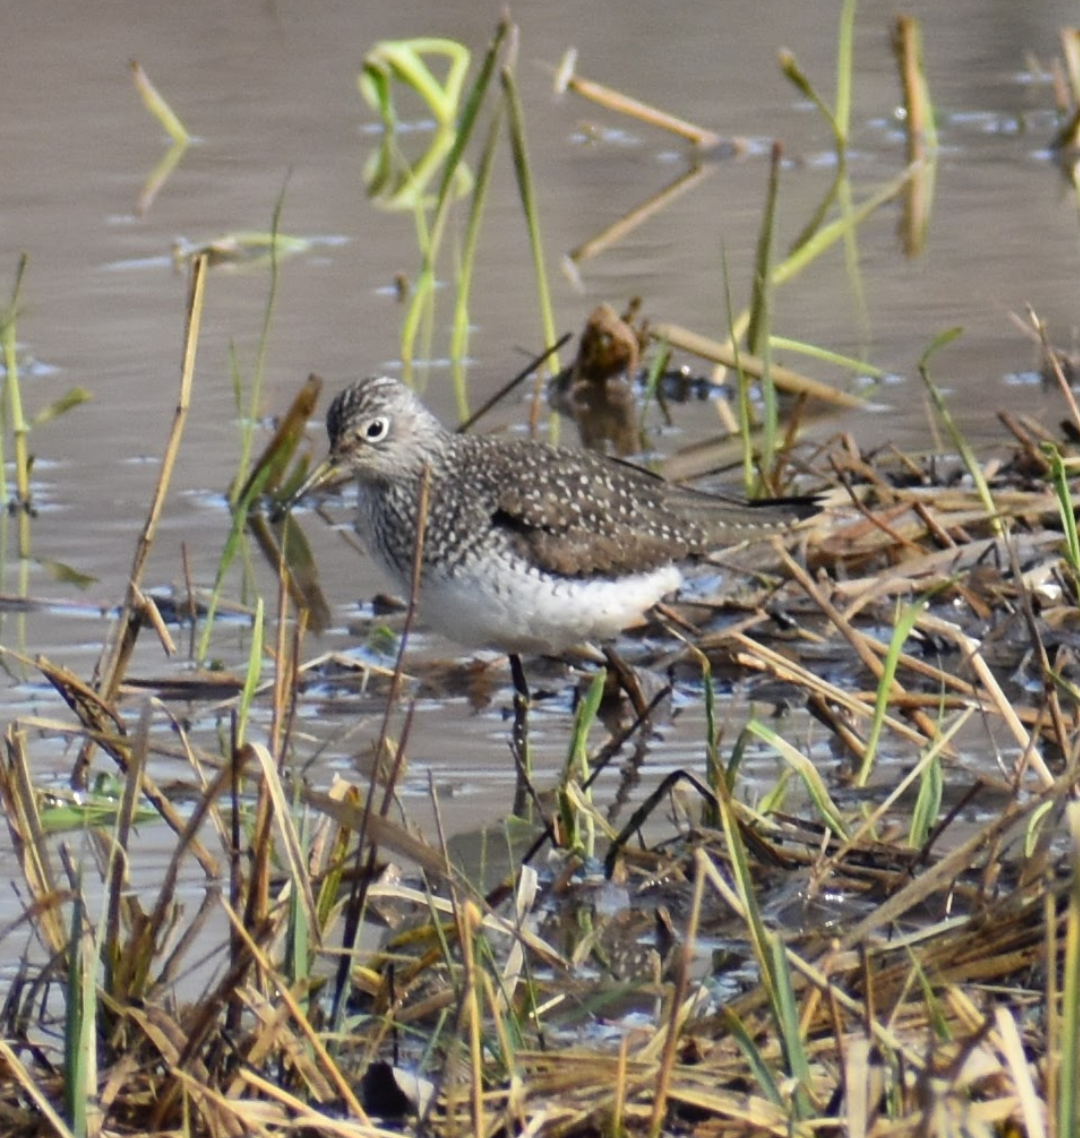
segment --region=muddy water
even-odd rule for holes
[[[33,561],[19,567],[8,543],[2,591],[48,602],[40,611],[2,617],[1,642],[89,675],[123,590],[176,398],[185,284],[169,260],[172,242],[268,228],[279,196],[283,232],[319,239],[313,250],[283,263],[268,345],[262,413],[269,421],[312,369],[334,387],[362,373],[398,368],[401,311],[392,284],[418,267],[412,218],[380,209],[364,196],[361,172],[377,137],[355,87],[358,62],[377,39],[449,34],[482,51],[502,5],[190,2],[179,6],[96,0],[77,6],[4,4],[0,289],[5,294],[21,251],[29,255],[18,327],[31,412],[77,384],[93,394],[90,403],[35,432]],[[826,124],[777,72],[776,49],[787,46],[826,93],[832,87],[835,6],[788,0],[655,6],[600,0],[585,6],[561,2],[520,6],[519,76],[558,325],[575,330],[595,303],[643,296],[648,315],[719,335],[723,331],[725,264],[738,306],[746,296],[772,138],[784,140],[779,248],[812,216],[834,173]],[[1008,318],[1033,304],[1059,342],[1071,342],[1077,310],[1077,203],[1045,150],[1054,125],[1050,83],[1028,63],[1057,53],[1057,29],[1076,16],[1067,0],[907,4],[924,22],[927,68],[938,109],[942,150],[928,248],[912,261],[899,252],[896,206],[887,207],[860,230],[858,281],[835,251],[776,296],[775,330],[867,359],[893,376],[868,407],[820,425],[821,434],[843,427],[861,440],[921,447],[932,438],[914,364],[935,334],[959,324],[966,334],[934,361],[961,425],[978,441],[1000,438],[994,413],[1003,407],[1056,417],[1056,400],[1032,382],[1033,349]],[[191,416],[145,586],[165,592],[184,584],[183,555],[196,586],[209,586],[229,523],[222,496],[236,469],[238,429],[230,370],[250,381],[268,294],[267,271],[216,268],[209,283]],[[476,711],[464,697],[425,693],[412,730],[409,795],[425,801],[431,772],[451,832],[504,813],[509,793],[505,672],[496,662],[491,702]],[[492,392],[541,341],[527,247],[508,161],[502,160],[493,186],[475,283],[468,381],[475,402]],[[689,169],[683,144],[552,89],[551,73],[568,45],[579,48],[579,71],[751,145],[743,157],[711,164],[700,182],[626,238],[583,265],[577,283],[557,271],[561,257]],[[904,162],[895,68],[887,42],[893,5],[868,1],[859,12],[850,174],[857,200],[897,175]],[[316,781],[353,765],[378,724],[378,699],[333,702],[334,691],[313,686],[302,716]],[[365,602],[382,583],[330,530],[312,526],[324,587],[334,607],[333,627],[308,653],[349,649]],[[145,213],[136,212],[140,191],[166,144],[133,89],[127,61],[136,57],[198,138]],[[701,715],[692,701],[649,748],[654,770],[700,761]],[[4,715],[66,715],[50,688],[17,667],[0,694]],[[431,403],[451,418],[444,303],[422,373]],[[537,712],[538,762],[553,770],[566,751],[566,697]],[[143,678],[171,677],[190,666],[182,654],[170,660],[145,637],[132,672]],[[54,738],[33,744],[40,775],[62,782],[72,755]],[[245,624],[221,629],[212,650],[225,667],[238,667],[247,649]],[[416,660],[459,656],[452,645],[420,636]],[[45,562],[62,562],[93,579],[84,589],[52,576]],[[678,420],[663,446],[692,441],[701,414]],[[202,705],[178,708],[210,736],[218,713]],[[513,405],[496,414],[492,426],[521,419]]]

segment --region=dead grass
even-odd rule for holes
[[[1046,432],[1028,423],[1016,450],[986,472],[996,512],[954,478],[945,458],[859,453],[847,438],[807,459],[845,488],[754,591],[716,600],[716,611],[744,610],[738,627],[697,638],[714,672],[762,673],[813,712],[826,745],[845,754],[867,791],[815,779],[812,758],[760,721],[725,750],[715,736],[719,783],[697,785],[702,811],[664,789],[610,846],[608,886],[571,847],[541,877],[527,864],[488,896],[451,865],[440,842],[389,816],[408,721],[372,785],[306,789],[291,776],[290,707],[304,696],[287,637],[278,636],[276,678],[263,688],[273,728],[221,756],[200,751],[159,702],[145,700],[135,721],[124,704],[41,660],[36,663],[79,721],[64,728],[112,764],[121,780],[111,822],[88,826],[82,855],[48,833],[30,751],[45,722],[12,723],[6,734],[0,789],[18,860],[23,917],[2,933],[28,946],[4,1000],[0,1108],[6,1134],[65,1133],[67,1007],[86,996],[72,985],[72,938],[87,946],[97,1072],[85,1086],[90,1133],[374,1135],[384,1123],[434,1133],[846,1133],[878,1135],[1053,1133],[1071,1087],[1068,993],[1076,990],[1080,904],[1076,895],[1078,710],[1073,658],[1077,581],[1061,557],[1056,503],[1028,439]],[[808,791],[797,811],[741,799],[736,755],[751,739],[770,741]],[[155,811],[176,836],[157,894],[129,889],[136,804]],[[189,763],[189,796],[179,809],[146,772],[161,755]],[[647,815],[677,804],[685,821],[661,844],[632,841]],[[562,795],[603,836],[603,808],[571,778]],[[208,887],[198,913],[185,912],[175,886],[195,865]],[[417,1069],[432,1082],[420,1104],[394,1088],[393,1069]],[[931,770],[942,780],[919,841],[911,825]],[[910,638],[890,653],[889,633],[899,610],[918,601]],[[377,948],[341,950],[362,929],[387,928]],[[997,759],[971,753],[972,722],[998,745]],[[716,624],[707,604],[683,612],[685,619]],[[553,812],[548,834],[565,833]]]

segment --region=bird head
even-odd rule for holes
[[[351,478],[373,485],[407,481],[421,476],[425,466],[431,462],[445,429],[408,388],[390,377],[372,377],[355,382],[338,394],[327,411],[326,424],[330,447],[328,457],[314,468],[290,500],[294,501],[313,490]]]

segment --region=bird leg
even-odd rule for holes
[[[513,723],[511,739],[511,750],[515,761],[517,776],[512,813],[519,817],[526,817],[526,805],[530,799],[530,792],[532,769],[528,733],[528,712],[530,701],[530,694],[521,658],[517,653],[510,653],[509,660],[514,691],[513,704]]]

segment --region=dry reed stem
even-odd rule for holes
[[[924,1068],[924,1059],[889,1026],[877,1022],[868,1012],[867,1005],[843,991],[824,973],[789,947],[785,947],[785,957],[790,966],[823,992],[829,992],[843,1010],[861,1022],[869,1026],[878,1042],[904,1055],[905,1060],[917,1070]],[[745,921],[746,916],[737,893],[711,863],[706,863],[706,875],[709,882],[721,898]],[[764,1002],[765,996],[760,985],[749,994],[735,1001],[733,1008],[741,1017],[750,1009]],[[835,958],[835,952],[844,950],[833,947],[829,955]],[[849,949],[853,946],[846,942],[852,938],[845,938],[844,949]]]
[[[649,333],[652,338],[731,369],[737,369],[754,378],[761,378],[766,370],[764,362],[759,358],[741,350],[736,353],[729,344],[721,343],[670,322],[660,322],[650,326]],[[776,389],[791,394],[804,395],[838,407],[861,407],[863,400],[793,370],[774,363],[767,370]]]
[[[276,761],[265,746],[259,743],[246,743],[242,749],[241,763],[246,755],[255,755],[262,770],[262,782],[268,792],[271,815],[276,822],[280,834],[290,881],[293,888],[297,890],[304,908],[310,934],[317,942],[321,932],[310,876],[290,806]]]
[[[7,1041],[0,1036],[0,1056],[3,1060],[6,1072],[12,1075],[36,1109],[40,1111],[41,1119],[48,1123],[56,1138],[76,1138],[65,1122],[54,1109],[50,1101],[43,1092],[41,1078],[31,1075]]]
[[[417,508],[417,531],[410,576],[410,598],[381,722],[369,787],[360,814],[359,825],[354,826],[359,838],[354,860],[359,871],[346,903],[343,942],[347,951],[352,950],[358,935],[367,884],[373,876],[379,842],[376,834],[386,831],[389,825],[387,817],[405,754],[406,743],[412,717],[412,706],[407,713],[401,739],[395,749],[392,768],[381,804],[376,806],[376,790],[380,767],[387,752],[390,720],[399,700],[403,681],[405,652],[418,607],[424,542],[430,491],[430,468],[425,464],[420,483]],[[337,969],[334,1019],[339,1022],[347,988],[348,956],[343,954]],[[424,856],[417,864],[437,864],[437,873],[442,874],[442,866],[434,852],[424,845]],[[343,804],[323,795],[329,813],[340,821]],[[402,828],[401,833],[419,849],[423,844],[408,836]],[[311,805],[315,800],[306,798]]]
[[[956,624],[923,612],[917,619],[916,626],[931,633],[949,638],[960,648],[965,660],[973,669],[993,707],[1009,728],[1021,751],[1021,763],[1033,766],[1044,790],[1054,785],[1055,779],[1045,763],[1033,737],[1028,733],[983,657],[980,642],[964,633]]]
[[[867,643],[866,638],[845,620],[840,612],[817,586],[803,568],[780,546],[779,552],[785,567],[852,647],[857,655],[877,681],[882,681],[886,668]],[[933,739],[937,734],[937,724],[920,711],[913,711],[911,719],[927,739]],[[891,685],[890,694],[901,696],[906,693],[903,685],[894,678]]]
[[[278,560],[278,590],[277,635],[274,653],[274,670],[272,680],[271,721],[268,736],[268,748],[271,753],[285,758],[288,720],[295,705],[294,700],[297,689],[296,674],[296,663],[307,620],[307,608],[300,608],[291,637],[289,631],[289,611],[290,595],[288,585],[289,573],[282,553]]]
[[[697,165],[682,173],[673,181],[572,249],[563,259],[563,269],[572,282],[583,292],[577,266],[621,242],[649,219],[660,212],[712,174],[718,167],[711,165]]]
[[[556,92],[560,93],[568,89],[596,104],[644,123],[673,133],[701,148],[712,149],[724,144],[731,147],[736,154],[746,149],[745,139],[724,139],[721,135],[667,113],[607,86],[577,75],[574,70],[577,52],[572,48],[565,56],[556,77]]]
[[[929,592],[943,586],[954,587],[959,574],[970,572],[981,564],[994,563],[1005,555],[1008,546],[1003,538],[974,539],[962,547],[919,554],[871,576],[853,577],[831,583],[833,600],[848,602],[843,612],[849,621],[871,603],[899,595],[910,595],[919,591]],[[1045,533],[1028,537],[1012,537],[1027,558],[1033,556],[1045,547],[1048,554],[1045,564],[1048,568],[1059,560],[1055,549],[1060,545],[1060,534]]]
[[[404,625],[399,639],[397,656],[385,705],[376,752],[378,759],[384,754],[388,735],[390,718],[400,698],[404,674],[404,660],[407,644],[419,610],[424,545],[430,496],[431,470],[425,463],[421,476],[417,506],[417,531],[411,567],[409,596]],[[370,799],[375,799],[372,792]]]
[[[483,1050],[481,1033],[482,1023],[479,992],[481,987],[475,954],[474,937],[480,926],[479,913],[472,901],[459,901],[455,896],[454,913],[458,941],[462,954],[457,1023],[459,1040],[464,1040],[468,1056],[467,1107],[472,1134],[479,1136],[489,1133],[485,1123]],[[445,1091],[447,1097],[446,1110],[451,1115],[455,1112],[461,1083],[450,1074]]]
[[[106,702],[114,698],[134,644],[133,618],[138,610],[139,589],[147,560],[154,541],[173,472],[188,414],[205,289],[207,259],[203,254],[193,259],[189,289],[178,400],[163,454],[159,473],[144,526],[138,539],[130,573],[128,590],[117,625],[120,631],[100,666],[99,693]]]
[[[0,799],[23,874],[24,882],[32,897],[39,933],[52,954],[61,954],[68,944],[70,932],[54,900],[67,893],[55,877],[46,836],[38,808],[38,801],[25,748],[25,734],[13,724],[9,724],[5,736],[6,763],[0,769]]]
[[[517,884],[514,894],[513,925],[506,930],[511,934],[511,945],[501,972],[498,999],[491,999],[496,1025],[501,1027],[502,1015],[509,1012],[526,966],[524,933],[526,933],[525,924],[536,903],[539,887],[539,876],[533,867],[524,864],[519,871]],[[483,919],[485,929],[495,916],[489,912]]]
[[[663,1039],[649,1128],[651,1138],[658,1138],[668,1106],[668,1095],[672,1082],[677,1048],[694,1001],[687,1003],[687,994],[696,946],[706,879],[705,865],[708,859],[702,849],[694,851],[694,868],[693,891],[688,920],[675,971],[675,982],[669,997],[668,1018],[660,1033]]]
[[[104,650],[98,666],[97,692],[105,704],[115,700],[140,629],[144,611],[140,603],[142,576],[155,536],[175,464],[188,413],[205,287],[207,260],[203,254],[193,259],[189,288],[178,400],[147,516],[136,545],[126,595],[113,630],[111,642]],[[80,750],[72,776],[75,786],[84,787],[93,747],[89,738]]]
[[[745,653],[736,653],[736,662],[743,667],[765,668],[778,679],[794,684],[831,702],[860,717],[873,717],[875,693],[870,692],[863,696],[856,692],[850,692],[820,677],[782,654],[746,636],[737,633],[727,638],[744,648]],[[928,737],[900,720],[886,714],[885,725],[901,737],[921,747],[928,741]]]
[[[406,828],[370,809],[368,805],[370,794],[362,804],[349,803],[325,793],[302,787],[299,793],[303,802],[331,818],[340,825],[366,837],[367,841],[416,864],[423,872],[433,874],[437,880],[447,879],[445,861],[435,848],[409,832]]]
[[[234,909],[223,901],[230,923],[244,944],[253,961],[288,1009],[290,1016],[344,1103],[354,1116],[366,1125],[371,1125],[370,1119],[357,1098],[350,1083],[326,1049],[321,1036],[314,1028],[282,977],[256,940],[252,937]]]
[[[825,858],[813,869],[812,878],[820,888],[850,853],[872,834],[893,807],[910,788],[916,785],[927,767],[948,745],[951,738],[963,728],[975,708],[968,708],[956,721],[943,731],[881,803],[868,813],[846,839],[842,841],[836,851]]]
[[[1032,1076],[1033,1064],[1029,1062],[1015,1017],[1008,1008],[998,1006],[994,1011],[994,1017],[1000,1049],[1006,1070],[1011,1075],[1012,1083],[1015,1088],[1022,1119],[1029,1138],[1047,1138],[1044,1116]]]
[[[883,936],[903,914],[920,905],[938,890],[950,887],[966,869],[977,863],[978,854],[1005,836],[1012,829],[1027,821],[1035,811],[1045,804],[1060,801],[1063,796],[1070,793],[1080,780],[1080,773],[1075,773],[1057,781],[1051,786],[1019,803],[1011,803],[986,826],[951,850],[938,862],[928,867],[915,879],[882,902],[874,912],[861,920],[839,938],[840,947],[847,948],[866,941],[879,931]]]
[[[72,673],[39,657],[36,661],[25,661],[40,671],[64,699],[83,725],[80,735],[83,741],[82,751],[89,753],[90,747],[100,747],[110,755],[124,774],[128,772],[131,755],[131,740],[117,711]],[[187,832],[187,821],[150,776],[143,770],[141,777],[141,791],[151,805],[175,834],[182,835]],[[197,839],[191,838],[190,845],[191,851],[208,878],[216,879],[220,871],[217,861]],[[17,654],[0,648],[0,653],[21,659]]]
[[[1045,324],[1029,306],[1028,315],[1043,352],[1043,357],[1050,365],[1059,389],[1071,414],[1074,426],[1080,431],[1080,407],[1077,403],[1072,387],[1065,376],[1059,356],[1050,343]]]
[[[243,1106],[267,1110],[266,1099],[272,1100],[284,1107],[277,1125],[295,1127],[297,1134],[307,1134],[306,1128],[320,1135],[330,1135],[336,1138],[402,1138],[402,1131],[398,1129],[387,1129],[368,1122],[357,1122],[339,1118],[332,1113],[324,1113],[315,1109],[308,1103],[285,1090],[277,1083],[262,1077],[255,1071],[246,1068],[238,1071],[238,1077],[265,1098],[249,1100],[247,1104],[237,1099],[229,1100]],[[190,1082],[190,1076],[182,1075],[183,1080]]]

